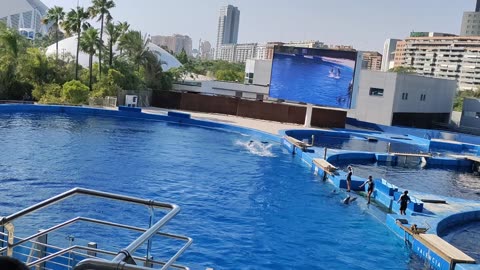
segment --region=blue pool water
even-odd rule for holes
[[[284,99],[294,101],[299,101],[318,105],[345,108],[350,108],[351,98],[351,93],[349,93],[349,86],[353,78],[354,71],[350,67],[330,62],[324,62],[319,59],[310,59],[303,56],[297,56],[283,55],[276,53],[272,65],[272,71],[270,87],[270,96],[276,98]],[[336,70],[339,69],[341,75],[337,78],[328,77],[332,69]]]
[[[355,175],[366,178],[371,175],[375,178],[383,178],[387,180],[391,183],[403,189],[407,189],[426,193],[435,194],[443,196],[460,198],[474,200],[480,200],[480,176],[474,174],[468,169],[461,171],[451,169],[433,168],[426,167],[422,168],[416,163],[409,162],[395,166],[384,165],[375,163],[365,162],[363,163],[357,163],[353,165]],[[337,162],[335,164],[345,171],[349,164],[346,162]]]
[[[194,239],[194,244],[178,261],[195,269],[292,269],[418,269],[422,263],[413,257],[403,241],[395,236],[380,222],[371,215],[361,199],[355,204],[347,206],[341,203],[342,196],[332,193],[333,186],[313,175],[303,162],[293,157],[278,144],[271,143],[267,146],[247,144],[253,137],[235,133],[159,122],[58,114],[14,114],[0,113],[0,144],[2,148],[0,159],[0,216],[10,214],[32,204],[77,186],[175,203],[181,206],[182,211],[164,230],[187,235]],[[95,217],[106,214],[109,219],[137,225],[149,218],[135,208],[122,208],[114,203],[104,203],[93,200],[77,199],[48,210],[49,218],[38,214],[22,224],[17,224],[18,233],[26,233],[72,216],[83,215]],[[78,244],[94,240],[100,245],[121,246],[134,237],[107,230],[98,231],[77,227],[64,233],[74,235]],[[156,243],[155,247],[165,249],[165,245]]]
[[[320,147],[325,147],[329,149],[334,149],[354,151],[360,151],[381,153],[392,152],[413,153],[421,151],[419,147],[415,145],[411,144],[396,142],[390,143],[386,141],[379,140],[375,141],[370,141],[366,138],[354,137],[325,136],[324,136],[315,137],[314,145]]]

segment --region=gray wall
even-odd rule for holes
[[[462,36],[479,36],[480,34],[480,12],[464,12],[462,22],[460,34]]]
[[[397,74],[395,73],[378,72],[374,71],[362,70],[360,75],[359,86],[359,91],[357,97],[356,108],[354,112],[354,116],[357,120],[371,122],[390,126],[392,118],[392,111],[395,94],[395,86]],[[383,96],[370,96],[370,88],[377,88],[384,89]]]
[[[460,125],[462,127],[471,128],[475,128],[480,129],[480,99],[477,99],[465,98],[463,104],[463,108],[461,120]],[[479,117],[476,117],[478,113]]]
[[[453,103],[457,85],[456,80],[451,80],[426,77],[408,74],[398,74],[396,85],[396,92],[393,112],[408,113],[451,113],[453,107]],[[402,100],[402,93],[408,93],[408,99]],[[420,99],[422,94],[426,96],[424,102]]]
[[[392,121],[393,113],[428,113],[432,114],[445,113],[451,114],[456,88],[456,81],[436,78],[424,77],[415,75],[376,71],[362,70],[360,75],[359,90],[356,109],[349,113],[349,117],[353,117],[358,120],[363,121],[386,125],[391,125]],[[375,88],[384,89],[383,96],[374,96],[370,95],[370,88]],[[408,97],[406,100],[402,99],[402,93],[408,93]],[[425,100],[421,100],[421,94],[425,95]]]

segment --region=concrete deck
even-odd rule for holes
[[[241,117],[230,115],[219,114],[213,113],[206,113],[187,111],[166,109],[154,107],[148,107],[146,108],[142,108],[142,112],[146,113],[166,115],[168,111],[172,111],[186,113],[190,114],[193,119],[201,120],[212,121],[244,127],[258,130],[277,135],[280,130],[289,129],[307,129],[302,125],[289,123],[285,123],[263,120],[248,118]]]

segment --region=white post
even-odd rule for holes
[[[311,120],[312,116],[313,106],[312,104],[307,104],[306,111],[304,127],[311,127]]]

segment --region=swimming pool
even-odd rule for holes
[[[403,189],[407,189],[426,193],[472,200],[480,200],[480,176],[474,175],[469,168],[462,168],[464,170],[443,168],[430,168],[427,163],[426,167],[422,168],[418,163],[394,166],[369,162],[356,162],[353,166],[355,175],[366,178],[371,175],[375,178],[384,178],[390,183]],[[346,162],[338,162],[334,164],[337,165],[346,172],[346,168],[349,164]]]
[[[402,240],[397,238],[380,222],[356,205],[345,206],[340,202],[341,196],[332,193],[332,186],[312,174],[300,159],[294,158],[278,144],[270,142],[268,146],[258,143],[249,146],[249,141],[260,139],[236,133],[161,122],[47,113],[0,113],[0,141],[2,148],[0,159],[0,197],[10,199],[2,202],[0,215],[6,215],[76,186],[176,203],[182,207],[181,213],[166,227],[167,231],[180,232],[193,238],[195,243],[178,261],[195,269],[210,267],[217,269],[343,269],[347,267],[358,269],[418,269],[422,263],[412,256]],[[128,219],[134,222],[143,218],[135,210],[77,200],[58,209],[85,212],[92,215],[102,212],[113,213],[112,218]],[[120,237],[112,232],[106,232],[92,237],[108,242]],[[66,212],[51,210],[54,217],[51,222],[61,219]],[[77,241],[86,240],[83,231],[74,231]],[[44,225],[47,219],[25,224],[29,226]],[[86,203],[89,207],[77,208],[76,203]]]

